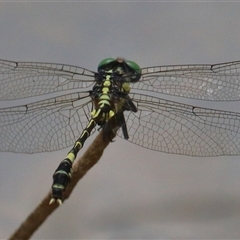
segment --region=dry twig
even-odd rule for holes
[[[73,189],[76,185],[79,180],[86,174],[88,170],[96,164],[102,155],[104,150],[111,141],[107,139],[103,141],[102,131],[101,131],[83,155],[83,156],[76,161],[73,166],[73,172],[71,181],[66,190],[64,194],[65,201],[70,195]],[[57,204],[48,205],[51,198],[51,191],[47,195],[31,214],[30,214],[20,226],[12,235],[8,240],[18,240],[22,239],[26,240],[30,238],[33,234],[47,218],[58,206]]]

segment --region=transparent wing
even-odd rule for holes
[[[142,70],[142,77],[140,81],[133,85],[132,89],[145,90],[172,95],[205,100],[240,100],[240,61],[212,65],[208,64],[204,65],[187,65],[165,66],[160,66],[144,68]]]
[[[180,154],[194,156],[208,156],[231,155],[240,155],[240,114],[238,113],[201,108],[165,100],[145,95],[133,94],[133,101],[136,102],[138,109],[138,113],[129,112],[125,112],[126,120],[129,133],[129,141],[143,147],[154,150],[169,153]],[[122,138],[121,128],[119,133]]]
[[[87,125],[88,121],[88,117],[92,109],[92,103],[88,92],[84,93],[79,93],[69,94],[58,97],[40,101],[26,105],[0,109],[0,151],[31,153],[51,151],[62,149],[74,144],[75,140],[79,137],[82,131]]]
[[[74,89],[79,88],[83,89],[88,87],[92,85],[94,80],[94,72],[88,70],[83,68],[67,65],[48,63],[22,62],[15,62],[3,60],[0,60],[0,100],[7,100],[23,98],[40,95],[66,90]]]

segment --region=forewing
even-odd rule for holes
[[[88,117],[92,108],[92,103],[89,97],[89,92],[84,93],[77,93],[64,95],[60,97],[53,98],[25,105],[0,109],[0,131],[1,135],[0,142],[0,151],[12,152],[31,153],[53,151],[65,148],[71,146],[80,135],[82,131],[87,125],[89,119]]]
[[[48,63],[24,62],[15,62],[3,60],[0,60],[0,100],[6,100],[17,99],[46,94],[66,90],[82,88],[80,89],[83,90],[93,84],[94,78],[94,72],[88,70],[83,68],[74,66],[58,64]]]
[[[129,137],[129,141],[145,148],[162,152],[195,156],[208,156],[231,155],[240,155],[240,128],[240,114],[238,113],[201,108],[161,99],[145,95],[133,94],[132,98],[138,108],[138,112],[136,113],[125,111],[126,120],[128,128]],[[122,138],[121,129],[119,133]]]
[[[240,100],[240,61],[212,65],[208,64],[202,65],[186,65],[160,66],[144,68],[142,70],[142,77],[139,82],[132,86],[133,89],[144,90],[172,95],[185,97],[206,100]]]

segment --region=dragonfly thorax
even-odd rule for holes
[[[123,115],[124,111],[131,111],[136,112],[137,108],[136,107],[128,95],[130,91],[129,81],[127,81],[123,75],[125,74],[119,66],[115,68],[108,70],[100,69],[98,74],[96,78],[96,83],[90,93],[90,95],[93,101],[95,109],[91,113],[92,119],[99,125],[103,128],[104,135],[109,135],[110,129],[117,129],[121,127],[124,129],[124,135],[127,140],[128,136],[127,131],[125,128],[125,121]]]
[[[106,113],[111,110],[115,112],[114,102],[118,102],[121,97],[125,97],[128,92],[124,89],[127,89],[125,82],[115,81],[114,80],[112,76],[112,71],[108,71],[105,75],[101,75],[101,79],[97,79],[97,81],[93,88],[93,89],[90,93],[90,95],[94,103],[95,107],[95,109],[102,109],[103,112]],[[122,87],[123,84],[125,88]]]

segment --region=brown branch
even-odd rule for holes
[[[92,167],[96,164],[102,155],[104,150],[107,146],[111,140],[103,140],[103,136],[101,131],[92,143],[83,155],[83,156],[76,161],[73,166],[73,172],[71,181],[66,190],[64,194],[65,201],[70,195],[77,183],[87,172]],[[50,191],[42,201],[35,209],[25,220],[15,232],[10,236],[9,240],[20,240],[24,239],[25,240],[29,239],[33,234],[47,218],[58,206],[57,204],[48,205],[51,198],[51,193]]]

